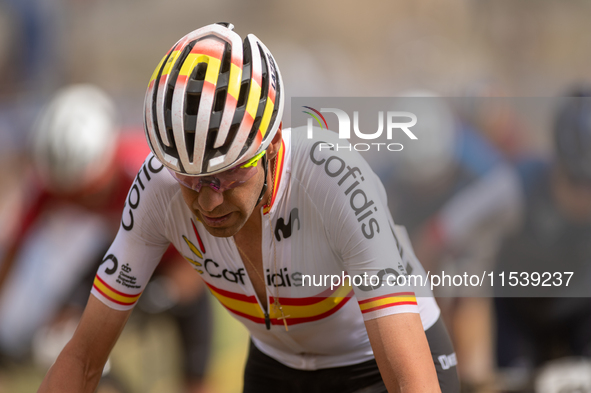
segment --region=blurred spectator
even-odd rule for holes
[[[388,182],[392,191],[391,209],[398,222],[406,226],[410,233],[416,232],[426,219],[438,211],[445,201],[468,183],[487,172],[502,160],[500,155],[473,129],[463,124],[453,111],[449,102],[429,91],[411,91],[404,94],[405,98],[397,98],[396,106],[413,112],[419,120],[413,128],[419,139],[405,144],[404,150],[395,155],[384,181]]]
[[[553,129],[555,157],[552,161],[522,157],[516,160],[515,168],[501,165],[456,195],[442,207],[430,224],[431,230],[423,233],[420,243],[430,245],[430,255],[461,250],[469,246],[479,227],[496,227],[498,239],[503,239],[496,258],[498,271],[536,272],[575,271],[571,286],[579,289],[589,285],[584,282],[589,276],[591,221],[591,97],[588,89],[576,89],[560,102]],[[591,300],[587,297],[523,297],[513,298],[496,296],[495,301],[496,323],[496,360],[500,371],[502,388],[514,391],[527,391],[532,388],[532,371],[549,361],[566,356],[591,356]]]
[[[505,240],[499,252],[498,261],[500,271],[518,268],[526,271],[575,271],[573,286],[588,285],[582,273],[589,273],[589,269],[581,269],[589,264],[591,249],[588,242],[591,237],[591,89],[577,89],[569,93],[571,97],[563,100],[556,115],[554,124],[555,160],[551,162],[521,162],[518,169],[524,196],[522,222],[518,229]],[[578,356],[591,357],[591,300],[587,298],[508,298],[500,297],[495,299],[497,319],[497,361],[500,368],[530,370],[551,360],[566,356]]]
[[[0,357],[18,360],[31,356],[42,366],[49,367],[71,336],[88,297],[97,266],[108,261],[101,259],[119,228],[124,203],[134,203],[126,194],[149,150],[142,132],[119,133],[113,102],[102,91],[91,85],[73,85],[59,91],[38,117],[31,142],[33,168],[23,183],[24,212],[17,217],[17,227],[12,229],[12,240],[0,261]],[[177,324],[181,335],[186,393],[204,392],[203,380],[211,339],[211,319],[207,297],[203,293],[203,285],[197,274],[192,274],[185,260],[172,249],[167,252],[156,274],[153,285],[149,286],[139,304],[139,308],[149,313],[168,311]]]
[[[417,116],[418,122],[413,128],[419,140],[406,143],[403,151],[397,153],[387,176],[383,178],[387,191],[391,211],[397,224],[405,226],[410,234],[417,256],[427,270],[434,272],[442,269],[447,272],[460,271],[476,271],[490,264],[490,233],[473,231],[470,244],[454,253],[442,253],[438,245],[438,229],[433,223],[443,207],[459,193],[479,181],[503,161],[500,154],[481,136],[470,127],[462,123],[453,111],[449,101],[429,91],[412,91],[404,94],[405,98],[397,99],[397,109],[409,110]],[[483,382],[491,373],[490,356],[490,338],[487,333],[490,322],[488,301],[477,298],[450,298],[450,293],[441,293],[438,300],[447,325],[450,329],[458,357],[458,366],[462,382],[466,385],[474,385]]]
[[[485,82],[472,86],[465,96],[472,98],[462,100],[459,111],[466,128],[470,128],[480,134],[508,161],[519,160],[527,151],[528,142],[525,133],[525,125],[511,101],[507,99],[508,93],[498,83]]]
[[[62,65],[64,56],[63,30],[66,7],[64,7],[63,0],[7,0],[5,10],[11,17],[11,32],[8,36],[12,38],[7,44],[10,54],[0,65],[2,71],[0,79],[0,89],[4,94],[11,92],[29,91],[38,94],[54,88],[65,77]]]

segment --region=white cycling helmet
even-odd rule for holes
[[[81,191],[101,178],[109,169],[115,153],[118,131],[114,106],[109,97],[100,89],[92,85],[81,84],[67,87],[57,92],[53,98],[42,110],[33,128],[32,150],[34,165],[47,187],[55,191],[68,193]]]
[[[250,33],[243,42],[239,35],[233,31],[233,24],[219,23],[206,26],[189,33],[178,41],[158,64],[150,80],[145,99],[145,131],[151,150],[166,167],[181,174],[206,176],[220,172],[246,161],[264,151],[270,143],[280,126],[283,110],[284,95],[281,75],[273,57],[264,44]]]

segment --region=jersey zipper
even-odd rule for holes
[[[262,272],[263,284],[265,288],[265,294],[266,298],[269,299],[267,284],[266,286],[264,271],[265,273],[265,259],[264,236],[263,234],[266,229],[265,216],[264,218],[263,209],[260,210],[263,229],[262,230],[261,238],[262,246],[261,250],[262,264]],[[254,296],[260,308],[263,312],[264,316],[266,329],[269,330],[271,329],[271,322],[269,310],[270,306],[269,301],[267,300],[267,309],[263,308],[262,304],[254,288],[254,286],[251,279],[249,275],[250,286],[251,285]],[[246,266],[241,255],[239,251],[234,237],[231,237],[234,247],[243,266],[246,270]]]
[[[264,235],[267,229],[267,225],[271,225],[265,221],[265,216],[263,212],[264,209],[260,209],[262,227],[261,236],[261,250],[262,266],[263,284],[265,288],[265,294],[267,301],[267,306],[266,310],[263,310],[265,318],[265,325],[267,330],[271,330],[271,322],[269,310],[270,310],[270,302],[269,297],[267,292],[268,290],[265,279],[265,249],[266,251],[264,238],[266,237]],[[256,291],[255,294],[256,297]]]

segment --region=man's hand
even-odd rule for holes
[[[439,383],[429,347],[422,325],[419,314],[406,313],[387,316],[367,321],[365,323],[370,342],[383,379],[389,392],[414,392],[421,393],[440,392]]]
[[[110,353],[126,323],[131,311],[120,311],[109,308],[91,295],[78,327],[73,337],[58,357],[55,363],[48,372],[37,393],[60,392],[58,393],[91,393],[95,391],[101,377],[104,366]]]

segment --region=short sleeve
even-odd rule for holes
[[[163,166],[151,153],[140,169],[128,193],[123,211],[121,223],[117,236],[107,252],[96,274],[91,293],[109,307],[119,310],[129,310],[135,305],[160,260],[170,243],[165,234],[166,218],[169,200],[173,191],[167,185],[166,173]]]

